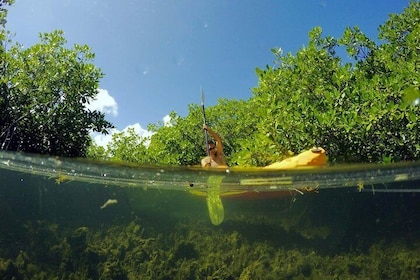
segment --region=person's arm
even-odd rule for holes
[[[215,139],[216,143],[216,146],[218,151],[221,155],[225,154],[223,152],[223,143],[221,137],[214,131],[211,128],[204,124],[203,127],[203,129],[207,130],[210,135]]]

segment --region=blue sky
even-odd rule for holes
[[[377,28],[386,21],[390,13],[401,13],[410,1],[394,0],[305,0],[248,0],[128,0],[124,1],[98,0],[18,0],[9,10],[7,29],[16,34],[14,40],[27,47],[39,42],[38,34],[59,29],[63,30],[70,47],[75,43],[89,45],[96,55],[95,64],[106,74],[100,83],[101,94],[94,105],[106,110],[107,118],[120,130],[132,125],[142,134],[148,124],[160,121],[171,111],[175,111],[182,116],[186,116],[188,104],[201,102],[200,86],[204,88],[207,106],[215,105],[218,98],[247,99],[252,96],[252,88],[259,85],[254,68],[272,64],[274,57],[269,49],[279,47],[285,52],[294,53],[308,42],[308,33],[314,26],[321,26],[324,35],[340,37],[347,26],[358,26],[371,39],[377,39]]]

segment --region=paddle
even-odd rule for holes
[[[201,94],[201,104],[202,108],[203,120],[204,125],[206,125],[206,119],[204,103],[204,92],[202,88],[200,86]],[[204,130],[204,137],[207,154],[207,155],[211,154],[209,152],[209,148],[208,135],[207,130]]]
[[[207,181],[208,185],[208,188],[206,200],[210,219],[213,225],[219,225],[223,222],[224,218],[224,207],[220,197],[220,189],[222,181],[225,176],[210,176]],[[204,91],[200,86],[201,92],[201,100],[203,119],[204,125],[206,125],[206,119],[204,103]],[[210,155],[208,138],[208,134],[207,130],[204,130],[205,143],[208,157]]]

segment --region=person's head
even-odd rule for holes
[[[208,150],[210,155],[215,154],[217,153],[217,149],[216,144],[214,141],[209,141],[208,146]]]

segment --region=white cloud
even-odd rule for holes
[[[127,133],[129,128],[133,128],[135,132],[139,135],[144,138],[147,138],[153,135],[153,133],[142,127],[139,123],[134,123],[136,124],[129,125],[126,127],[121,131],[117,129],[111,129],[109,134],[108,135],[104,135],[96,132],[93,132],[90,134],[95,144],[101,146],[105,147],[109,144],[108,143],[112,141],[112,138],[113,134],[120,133],[120,132]],[[164,120],[165,122],[165,118],[170,117],[165,115]],[[150,144],[148,143],[150,142],[146,141],[146,145]]]
[[[107,135],[101,134],[97,132],[93,132],[90,134],[95,144],[101,146],[106,147],[112,140],[113,135],[122,132],[125,134],[127,134],[129,128],[133,128],[136,133],[142,137],[148,137],[152,135],[153,134],[149,131],[141,127],[140,123],[135,123],[137,124],[130,125],[126,127],[121,131],[117,129],[111,129]]]
[[[97,110],[106,114],[110,114],[114,116],[118,116],[118,107],[117,103],[114,98],[110,95],[106,89],[98,89],[98,92],[97,96],[86,105],[86,108],[92,110],[90,111]]]
[[[114,98],[110,95],[106,89],[98,89],[98,94],[95,99],[91,100],[86,106],[87,109],[93,110],[97,110],[101,112],[106,114],[110,114],[114,116],[118,116],[118,107],[117,103]],[[143,138],[147,138],[153,135],[153,133],[142,127],[139,123],[135,123],[127,126],[121,131],[117,129],[113,129],[109,130],[109,134],[105,135],[97,132],[91,132],[90,134],[95,144],[101,146],[106,147],[112,140],[113,135],[120,132],[127,133],[129,128],[133,128],[135,132]],[[163,120],[165,126],[170,126],[170,116],[166,115]],[[148,142],[145,143],[148,145]]]
[[[139,123],[135,123],[135,124],[127,126],[127,127],[123,129],[123,132],[127,132],[129,128],[133,128],[136,133],[142,137],[149,137],[154,134],[153,133],[143,128],[142,127]]]
[[[171,117],[169,115],[165,115],[167,116],[163,117],[163,120],[164,126],[172,126],[171,122],[169,121],[171,121]]]
[[[111,142],[112,138],[112,135],[120,132],[116,129],[111,129],[107,135],[98,133],[99,132],[94,132],[90,133],[90,135],[92,138],[94,143],[97,145],[101,146],[106,147],[109,142]]]

